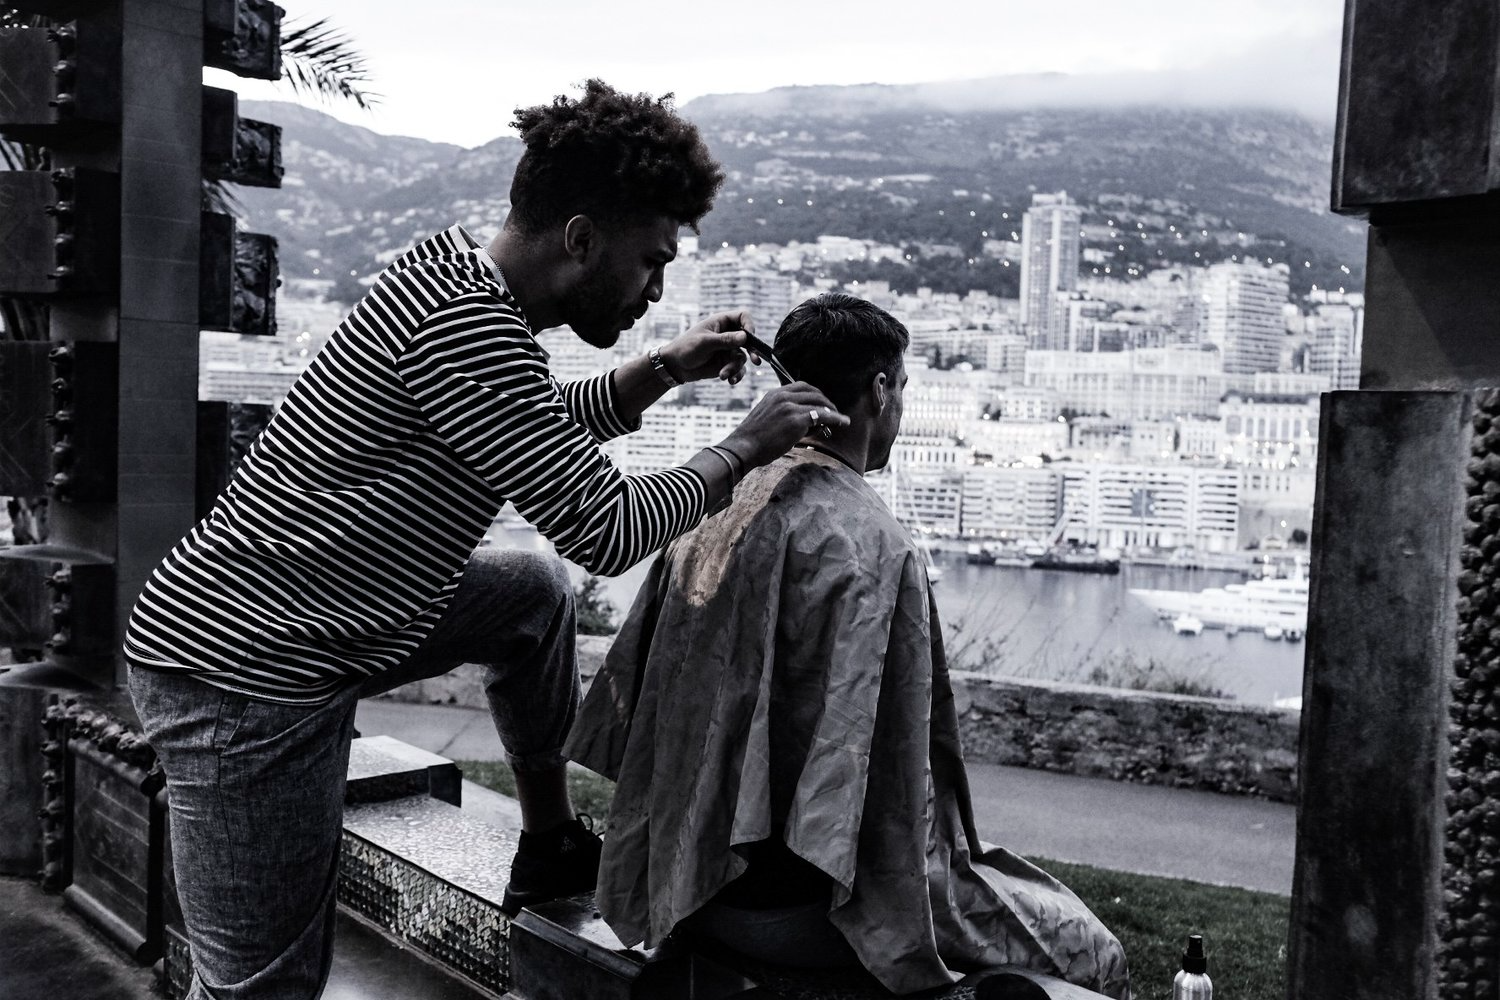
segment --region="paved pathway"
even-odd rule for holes
[[[973,764],[968,768],[980,836],[1021,853],[1119,870],[1161,875],[1290,895],[1295,837],[1295,809],[1289,805],[1213,793],[1126,783],[1018,768]],[[503,753],[486,712],[453,706],[427,706],[377,699],[360,702],[357,725],[363,735],[388,735],[452,759],[499,760]]]

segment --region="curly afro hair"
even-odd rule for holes
[[[634,224],[665,216],[696,229],[699,221],[709,210],[725,175],[700,138],[697,128],[674,112],[671,93],[660,98],[621,93],[598,79],[589,79],[580,100],[558,95],[551,104],[517,109],[514,124],[527,148],[518,162],[511,189],[511,220],[522,232],[537,233],[562,224],[580,213],[602,223]]]

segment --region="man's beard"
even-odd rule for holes
[[[624,315],[604,278],[596,270],[589,273],[580,283],[571,303],[569,325],[580,338],[592,346],[603,349],[613,347],[618,340]]]

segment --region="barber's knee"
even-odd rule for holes
[[[574,599],[574,592],[566,565],[560,558],[546,553],[525,551],[514,553],[520,559],[516,569],[517,577],[524,581],[524,586],[539,599],[553,605],[571,605]]]

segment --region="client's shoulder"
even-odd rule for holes
[[[763,476],[753,489],[760,496],[751,502],[779,509],[780,518],[788,529],[802,533],[839,533],[879,542],[883,548],[910,546],[910,538],[874,487],[862,476],[836,458],[819,452],[799,448],[762,470]],[[745,485],[752,484],[748,476]]]

